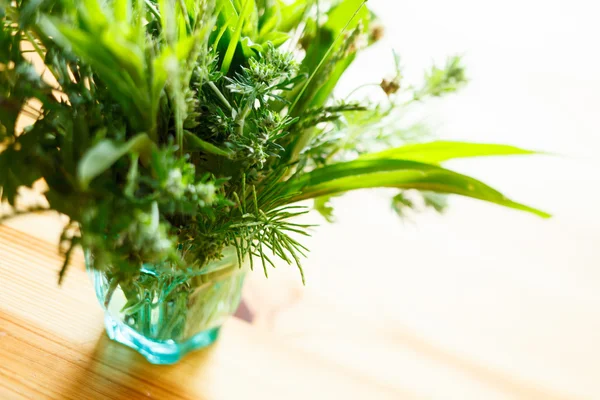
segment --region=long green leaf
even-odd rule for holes
[[[294,190],[301,188],[323,184],[337,179],[380,172],[403,170],[409,170],[424,171],[437,168],[437,166],[428,164],[405,160],[384,159],[364,160],[357,159],[353,161],[338,163],[319,168],[312,171],[288,182]]]
[[[232,1],[233,0],[215,0],[215,8],[217,11],[216,31],[212,33],[211,37],[209,41],[209,46],[216,50],[222,57],[226,52],[233,33],[233,26],[237,24],[238,18],[238,14]]]
[[[244,4],[242,9],[238,17],[237,24],[233,32],[232,37],[228,45],[227,50],[223,59],[221,70],[222,74],[226,74],[229,70],[236,49],[241,37],[243,27],[247,19],[250,15],[252,10],[251,5],[254,3],[250,0],[244,0]]]
[[[321,105],[326,101],[342,73],[350,64],[354,56],[353,55],[341,60],[336,64],[328,66],[340,76],[335,77],[331,74],[332,70],[323,66],[331,62],[331,56],[343,46],[343,36],[347,31],[356,27],[361,19],[367,18],[368,14],[365,6],[366,0],[351,0],[340,4],[332,9],[328,15],[329,19],[321,31],[317,33],[318,40],[307,49],[307,54],[303,61],[303,69],[310,72],[308,80],[298,88],[299,92],[293,95],[294,99],[288,111],[289,115],[294,116],[300,115],[316,104]],[[292,161],[296,161],[299,154],[310,141],[314,131],[310,129],[305,131],[294,140],[290,146],[287,158]],[[312,102],[318,93],[321,104]],[[320,88],[325,88],[330,92],[320,92]],[[328,78],[333,78],[331,82],[327,83]]]
[[[536,154],[536,152],[508,145],[494,144],[473,143],[452,141],[436,141],[427,143],[411,144],[375,153],[363,155],[359,159],[363,160],[382,159],[398,159],[416,161],[433,164],[438,164],[451,159],[462,158],[486,156],[515,155],[525,155]]]
[[[309,90],[314,91],[319,88],[310,85],[333,52],[342,46],[342,40],[343,35],[346,31],[355,27],[358,22],[359,13],[363,10],[366,0],[350,0],[339,5],[330,12],[334,15],[333,20],[328,20],[328,35],[330,36],[328,41],[319,41],[318,46],[314,45],[308,48],[307,55],[303,62],[303,67],[310,71],[310,75],[307,81],[301,88],[289,109],[289,115],[295,115],[293,112],[300,103],[299,113],[300,113],[306,108],[302,105],[308,102],[308,99],[313,97],[314,93],[305,93]]]
[[[291,201],[295,201],[343,193],[352,190],[379,187],[389,187],[405,189],[413,189],[460,195],[486,201],[507,207],[530,212],[545,218],[551,216],[542,211],[513,201],[484,183],[475,179],[438,166],[413,161],[390,159],[374,159],[372,160],[357,160],[333,165],[317,169],[307,174],[286,183],[284,193],[292,196]]]
[[[329,12],[327,21],[319,32],[321,34],[327,31],[329,32],[325,36],[339,32],[350,32],[359,27],[359,23],[362,23],[361,35],[368,31],[370,14],[367,7],[361,7],[355,17],[353,17],[351,24],[344,28],[344,23],[350,14],[358,4],[359,0],[352,1],[346,1],[341,3]],[[336,62],[330,69],[322,71],[323,76],[319,79],[322,83],[311,99],[308,108],[315,108],[323,106],[331,95],[338,82],[348,67],[351,65],[355,58],[357,49],[352,50],[348,49],[344,57],[338,60],[330,58],[330,63]],[[348,43],[338,43],[338,50],[348,47]],[[320,38],[319,42],[323,41],[324,38]],[[347,39],[352,40],[352,35]]]

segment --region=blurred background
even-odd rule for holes
[[[547,152],[552,156],[472,159],[453,163],[448,166],[474,176],[502,190],[506,195],[554,214],[549,220],[464,198],[452,197],[447,214],[424,213],[404,222],[392,211],[387,191],[355,192],[334,200],[336,223],[328,224],[316,214],[309,219],[320,224],[307,243],[312,252],[304,264],[308,283],[303,288],[296,270],[282,266],[266,279],[259,273],[251,275],[245,298],[257,325],[283,336],[293,345],[320,354],[349,371],[427,398],[600,398],[600,212],[600,112],[600,66],[598,4],[590,1],[508,1],[494,3],[471,0],[409,2],[374,0],[368,1],[387,29],[384,39],[356,60],[337,93],[343,96],[369,78],[375,82],[394,73],[392,48],[400,54],[406,83],[419,83],[426,68],[455,54],[463,55],[470,83],[459,93],[425,104],[420,115],[436,136],[446,139],[506,143]]]
[[[266,279],[259,270],[249,276],[244,295],[245,305],[254,325],[358,379],[365,378],[414,398],[468,399],[600,398],[600,251],[600,157],[600,66],[598,5],[590,0],[481,2],[473,0],[423,0],[416,2],[372,0],[368,1],[386,27],[385,37],[356,61],[340,85],[337,95],[344,96],[369,78],[376,84],[394,72],[392,48],[401,55],[405,82],[418,84],[431,63],[443,64],[449,55],[463,54],[470,83],[460,92],[423,105],[418,114],[438,138],[505,143],[552,153],[533,157],[484,158],[453,162],[449,166],[485,181],[510,197],[554,214],[550,220],[468,199],[452,197],[445,216],[427,212],[403,221],[392,211],[387,191],[355,192],[334,200],[336,223],[328,224],[315,212],[306,219],[319,225],[305,244],[312,250],[304,265],[308,285],[303,288],[297,269],[282,265]],[[58,224],[35,219],[36,236],[56,242]],[[30,216],[9,222],[12,226],[32,227]]]

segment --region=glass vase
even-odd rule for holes
[[[135,349],[153,364],[173,364],[180,360],[186,353],[212,344],[216,340],[222,323],[237,310],[240,302],[245,270],[239,265],[235,249],[226,248],[221,259],[212,261],[198,269],[188,269],[176,268],[167,263],[152,265],[144,264],[139,275],[134,279],[124,282],[113,277],[110,271],[99,271],[94,268],[93,254],[86,252],[86,267],[92,278],[97,298],[105,310],[105,325],[107,334],[111,339]]]

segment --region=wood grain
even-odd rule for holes
[[[83,267],[82,257],[79,253],[61,288],[57,287],[57,272],[62,262],[57,254],[56,237],[60,231],[61,219],[51,215],[39,215],[10,220],[11,227],[0,226],[0,399],[134,399],[138,398],[247,399],[306,399],[404,399],[421,398],[450,399],[550,399],[595,398],[569,395],[569,391],[557,389],[547,382],[533,380],[530,376],[445,344],[442,339],[449,336],[448,325],[438,324],[438,340],[428,337],[408,326],[386,318],[380,309],[372,309],[368,317],[349,305],[357,303],[347,293],[344,305],[333,303],[331,295],[326,297],[312,287],[297,288],[296,270],[277,268],[267,282],[260,273],[249,276],[245,296],[258,317],[251,326],[234,318],[226,324],[220,341],[213,347],[190,356],[175,367],[152,367],[137,353],[107,339],[103,331],[102,315]],[[452,309],[453,325],[469,323],[460,319],[460,308]],[[519,365],[531,355],[529,350],[515,356],[513,365]],[[550,376],[551,369],[543,366],[536,373]],[[583,364],[577,370],[584,375],[587,367]],[[420,313],[420,318],[431,318],[432,314]],[[501,341],[493,346],[505,346]],[[362,296],[362,301],[373,301]]]
[[[340,365],[290,346],[273,336],[234,318],[226,324],[216,345],[188,356],[179,364],[172,366],[152,366],[137,353],[108,339],[104,333],[101,310],[95,299],[91,285],[83,269],[81,255],[77,255],[62,287],[57,286],[57,271],[62,263],[55,246],[5,226],[0,226],[0,399],[129,399],[146,398],[169,399],[308,399],[383,399],[416,398],[416,396],[379,383]]]

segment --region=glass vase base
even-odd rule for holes
[[[141,354],[152,364],[166,365],[176,363],[189,352],[211,345],[217,338],[221,327],[217,327],[200,332],[190,338],[184,342],[179,343],[172,340],[162,341],[153,340],[140,334],[127,325],[112,318],[109,314],[105,314],[105,321],[106,332],[110,339],[125,345],[137,351]]]

